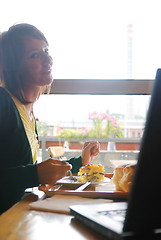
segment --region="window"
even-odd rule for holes
[[[14,23],[21,22],[27,22],[35,25],[44,33],[49,41],[51,54],[54,60],[53,75],[55,80],[51,90],[51,95],[45,95],[41,97],[35,107],[35,114],[38,119],[49,126],[60,126],[63,128],[67,125],[74,126],[75,128],[91,124],[88,118],[88,114],[92,111],[105,112],[119,116],[119,120],[124,128],[124,135],[129,138],[137,138],[142,136],[151,90],[155,76],[156,69],[160,67],[161,59],[161,35],[159,31],[161,27],[160,0],[144,0],[140,1],[132,0],[67,0],[46,0],[45,5],[43,0],[30,0],[26,1],[16,0],[12,1],[6,0],[1,5],[0,26],[0,30],[5,30]],[[56,130],[50,129],[50,136],[54,135]]]
[[[142,136],[143,129],[146,116],[148,110],[150,95],[73,95],[51,94],[41,96],[39,100],[35,106],[35,114],[36,118],[40,119],[48,125],[49,129],[48,136],[54,136],[59,135],[60,131],[65,128],[70,129],[80,129],[89,130],[92,126],[93,122],[90,118],[90,114],[94,112],[97,113],[107,113],[115,117],[119,121],[120,125],[123,130],[124,137],[131,138],[137,138]],[[106,120],[101,123],[105,124]]]

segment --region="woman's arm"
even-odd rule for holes
[[[80,167],[84,165],[90,164],[92,161],[94,156],[98,155],[100,150],[100,145],[98,141],[92,141],[90,142],[85,142],[82,149],[82,153],[80,157],[76,157],[72,158],[66,162],[69,162],[72,166],[72,173],[77,174],[79,170]]]

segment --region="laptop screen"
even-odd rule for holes
[[[127,212],[124,225],[124,231],[146,232],[147,229],[152,231],[155,228],[161,227],[161,163],[161,69],[158,69],[156,75],[148,112],[143,136],[135,174],[129,200]]]

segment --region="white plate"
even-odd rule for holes
[[[84,182],[80,182],[74,181],[69,178],[69,176],[67,176],[57,181],[57,183],[61,184],[72,185],[70,184],[75,185],[80,185],[84,184]],[[106,177],[105,176],[104,181],[96,182],[95,182],[90,185],[93,185],[94,183],[94,185],[106,183],[111,181],[110,178]],[[73,177],[77,178],[79,177],[75,176]]]
[[[77,191],[70,189],[72,190],[63,190],[60,184],[60,189],[56,190],[54,187],[49,189],[49,190],[45,192],[48,197],[50,197],[54,195],[71,195],[84,197],[91,198],[103,198],[119,200],[127,200],[128,196],[128,193],[122,192],[116,192],[115,187],[115,186],[111,180],[109,180],[111,181],[103,184],[99,184],[95,185],[95,191],[90,191],[86,190],[78,192],[75,192]],[[75,184],[74,186],[76,187]],[[68,184],[67,186],[69,186]]]

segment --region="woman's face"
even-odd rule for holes
[[[46,42],[42,40],[38,40],[30,37],[26,37],[24,41],[25,41],[24,48],[24,53],[23,53],[20,65],[20,69],[19,74],[20,72],[20,77],[24,91],[26,87],[28,89],[32,88],[39,87],[51,84],[53,80],[51,72],[53,62],[51,57],[49,54],[48,50],[48,46]]]

